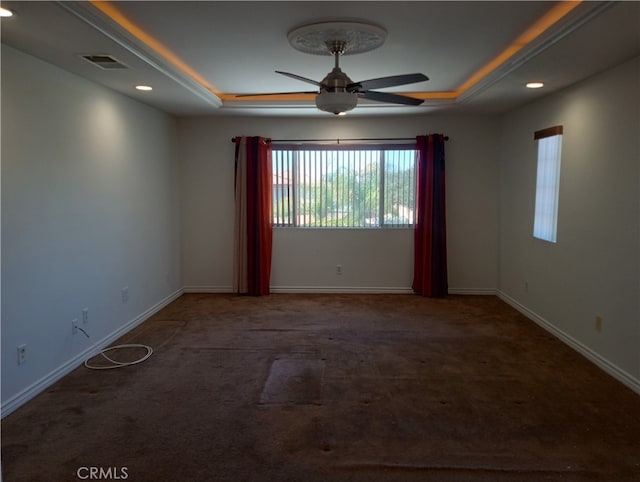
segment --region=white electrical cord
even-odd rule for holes
[[[85,367],[95,370],[103,370],[116,368],[120,368],[133,365],[138,364],[148,359],[153,354],[153,350],[150,346],[139,344],[124,344],[106,348],[97,354],[100,355],[113,364],[111,365],[92,365],[88,362],[97,355],[95,355],[84,362]],[[147,350],[147,354],[136,360],[128,362],[120,362],[109,357],[105,353],[124,348],[143,348]],[[87,332],[78,326],[77,329],[83,332],[88,339],[90,337]]]
[[[113,364],[114,365],[93,365],[89,364],[89,359],[86,360],[84,364],[87,368],[97,370],[103,370],[107,369],[120,368],[137,364],[146,360],[153,354],[153,350],[150,346],[139,344],[126,344],[110,347],[102,351],[98,354],[100,355]],[[109,357],[105,353],[122,348],[143,348],[147,350],[147,353],[139,359],[128,362],[120,362]]]

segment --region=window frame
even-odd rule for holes
[[[289,184],[279,183],[281,193],[285,190],[284,186],[287,186],[291,200],[289,211],[286,215],[283,211],[277,212],[275,206],[275,185],[272,181],[272,188],[274,204],[274,212],[272,216],[273,227],[284,228],[327,229],[413,229],[417,221],[416,176],[418,153],[416,142],[410,142],[328,144],[324,143],[294,143],[290,142],[273,144],[272,149],[274,168],[274,179],[279,175],[276,166],[276,151],[290,151],[295,153],[292,159],[287,160],[292,165]],[[300,223],[300,217],[307,214],[300,214],[300,205],[299,201],[300,187],[298,172],[298,164],[295,158],[299,152],[305,151],[313,152],[320,151],[334,152],[345,151],[359,152],[372,151],[378,155],[378,174],[379,178],[376,186],[377,204],[377,223],[370,225],[356,225],[350,224],[334,225],[329,224],[321,225],[312,225],[305,223]],[[384,154],[389,151],[413,151],[413,164],[409,182],[410,186],[409,198],[412,198],[413,204],[410,218],[408,223],[391,223],[385,220],[385,189],[387,178],[386,158]],[[283,214],[291,222],[280,222],[279,214]]]
[[[555,244],[557,240],[559,201],[563,132],[563,126],[559,125],[536,131],[533,138],[536,142],[537,157],[536,170],[536,184],[534,206],[533,237],[543,241]],[[555,145],[551,144],[551,139],[554,139]]]

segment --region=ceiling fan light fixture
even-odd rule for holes
[[[358,96],[356,92],[334,92],[322,91],[315,98],[316,105],[319,110],[338,115],[343,114],[355,108],[357,104]]]
[[[396,75],[364,80],[355,83],[340,69],[339,60],[342,55],[364,52],[372,50],[382,45],[386,37],[386,31],[381,27],[372,24],[360,22],[323,22],[295,28],[287,34],[291,45],[302,52],[313,54],[332,55],[334,59],[334,67],[321,82],[292,73],[276,70],[276,73],[314,85],[320,89],[315,98],[316,106],[319,110],[337,115],[343,115],[357,106],[359,97],[380,102],[404,105],[419,105],[423,103],[422,99],[385,92],[380,92],[371,89],[385,88],[426,81],[428,77],[420,73]],[[311,94],[316,92],[290,92],[278,94],[243,94],[244,97],[251,96],[293,94]]]

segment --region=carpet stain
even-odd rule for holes
[[[273,361],[258,403],[263,405],[280,404],[290,404],[297,405],[312,404],[317,405],[322,404],[322,396],[323,376],[325,365],[323,360],[296,358],[278,358]]]

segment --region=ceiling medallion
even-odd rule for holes
[[[387,34],[386,30],[379,26],[373,24],[356,21],[332,21],[304,25],[291,30],[288,34],[289,43],[295,49],[305,53],[316,55],[333,55],[327,45],[336,42],[344,43],[344,51],[339,53],[344,55],[361,53],[373,50],[381,46],[386,39]]]

